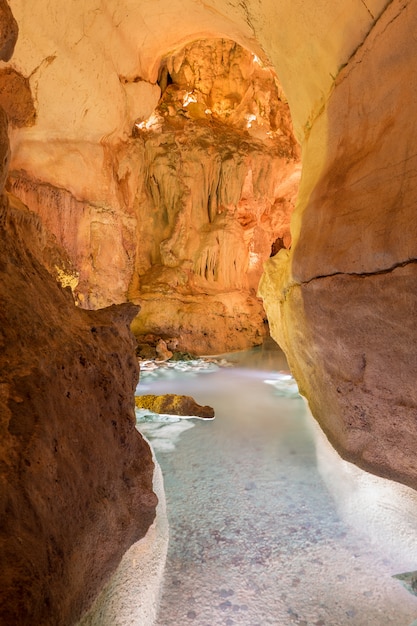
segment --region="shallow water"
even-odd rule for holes
[[[311,626],[408,626],[417,616],[417,598],[408,593],[392,575],[404,571],[405,564],[388,556],[367,537],[348,527],[338,516],[335,505],[318,472],[309,414],[291,379],[285,378],[286,363],[282,353],[272,350],[256,349],[250,352],[227,356],[235,367],[218,367],[211,365],[202,373],[169,369],[142,375],[138,393],[179,393],[193,396],[198,403],[214,406],[216,420],[166,420],[141,423],[137,427],[151,440],[164,475],[170,530],[170,545],[157,626],[231,626],[298,625]]]

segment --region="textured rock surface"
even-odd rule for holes
[[[290,247],[290,218],[294,205],[299,175],[299,150],[293,136],[288,106],[280,93],[274,74],[249,52],[233,42],[221,40],[198,41],[162,61],[159,78],[162,97],[150,120],[137,120],[135,134],[143,149],[145,167],[143,173],[145,195],[138,208],[139,239],[135,271],[129,293],[129,298],[142,304],[143,311],[133,325],[135,334],[157,333],[178,337],[179,349],[200,354],[215,353],[245,348],[261,342],[265,331],[263,310],[256,293],[264,261],[270,257],[273,246]]]
[[[3,624],[71,624],[86,609],[118,563],[124,551],[144,534],[153,520],[156,502],[152,489],[153,464],[148,446],[136,432],[133,399],[138,373],[128,324],[136,309],[131,304],[94,312],[83,311],[74,306],[70,292],[63,290],[43,267],[38,244],[38,224],[16,210],[12,212],[2,206],[1,237],[0,409],[2,434],[1,453],[1,523],[0,548],[2,556],[1,583],[1,618]]]
[[[184,44],[199,39],[223,36],[234,40],[263,57],[266,50],[278,72],[290,104],[298,138],[302,138],[306,124],[313,119],[327,97],[335,76],[363,40],[389,0],[350,0],[342,1],[324,0],[306,5],[305,0],[244,0],[238,3],[231,0],[209,0],[203,3],[198,0],[155,0],[151,3],[122,0],[111,10],[104,9],[100,0],[85,0],[83,10],[75,14],[66,0],[33,0],[30,5],[24,0],[13,0],[12,8],[23,32],[18,42],[13,62],[25,76],[29,75],[38,95],[38,105],[41,113],[37,130],[19,134],[17,159],[26,162],[34,176],[57,174],[62,186],[72,191],[82,188],[84,182],[71,174],[67,166],[72,165],[78,176],[85,177],[81,160],[76,160],[70,146],[60,162],[54,160],[52,147],[43,145],[42,138],[62,137],[66,141],[98,141],[129,133],[132,121],[142,114],[146,119],[159,100],[155,88],[161,58]],[[99,175],[100,165],[92,159],[90,165]],[[78,146],[88,157],[88,145]],[[24,151],[22,141],[27,142]]]
[[[135,397],[135,401],[136,407],[150,410],[155,413],[163,413],[175,415],[190,416],[195,416],[205,418],[214,418],[214,410],[212,407],[199,405],[192,397],[188,396],[172,394],[165,394],[163,395],[144,395]]]
[[[148,446],[136,430],[133,397],[139,375],[129,323],[138,308],[127,305],[94,312],[83,311],[75,307],[70,290],[63,288],[75,284],[77,277],[65,255],[61,253],[52,236],[44,231],[39,218],[13,199],[0,195],[0,431],[0,549],[2,565],[0,575],[0,622],[5,624],[73,624],[90,605],[112,573],[129,546],[144,535],[153,521],[157,502],[152,486],[154,463]],[[0,28],[3,39],[0,54],[7,58],[13,48],[16,27],[4,3],[0,3]],[[0,108],[0,194],[3,189],[9,156],[6,115]]]
[[[32,94],[30,89],[29,80],[12,68],[5,68],[0,70],[0,106],[6,111],[10,123],[14,126],[30,126],[35,123],[36,113]]]
[[[160,225],[160,216],[138,210],[158,195],[156,187],[168,188],[169,170],[177,177],[176,165],[165,160],[158,171],[159,146],[154,137],[150,143],[152,177],[148,182],[133,164],[144,161],[146,144],[127,140],[135,121],[149,119],[169,81],[157,74],[166,55],[198,39],[223,36],[237,41],[264,59],[264,49],[277,71],[291,108],[296,134],[303,146],[303,177],[295,214],[292,219],[292,250],[281,251],[269,264],[262,290],[274,334],[286,351],[300,385],[314,406],[315,414],[341,452],[374,471],[392,475],[415,486],[413,458],[399,453],[392,458],[399,425],[389,417],[400,409],[404,426],[414,438],[415,400],[405,400],[415,363],[411,345],[415,344],[415,318],[405,286],[411,284],[415,257],[415,105],[415,4],[408,0],[354,0],[305,4],[305,0],[247,0],[238,3],[227,0],[179,0],[147,2],[120,1],[112,13],[96,0],[85,0],[83,11],[73,15],[70,3],[14,0],[13,7],[25,31],[17,46],[14,68],[29,79],[32,93],[36,93],[37,118],[35,126],[15,129],[12,134],[14,183],[30,195],[35,209],[37,189],[56,197],[57,234],[67,239],[81,257],[86,249],[94,260],[91,270],[80,264],[80,293],[86,293],[86,303],[95,306],[125,299],[127,288],[133,300],[140,294],[150,316],[157,303],[154,286],[165,299],[167,285],[172,283],[179,294],[184,284],[186,293],[166,307],[186,307],[190,271],[209,284],[216,246],[200,247],[201,240],[195,236],[200,264],[182,267],[182,247],[193,220],[175,221],[175,211],[166,215],[166,235],[154,243],[147,238],[139,252],[133,234],[138,226],[153,234],[152,221]],[[379,418],[372,412],[372,438],[366,436],[369,423],[356,430],[366,438],[366,450],[346,436],[352,416],[348,407],[361,407],[361,391],[381,409]],[[367,331],[365,361],[372,364],[369,388],[355,384],[355,364],[365,342],[355,316],[364,319],[365,303],[376,324]],[[234,229],[225,230],[216,220],[224,220],[226,211],[209,224],[208,233],[215,240],[219,231],[227,244],[238,241],[245,229],[237,219]],[[385,344],[393,354],[392,368],[402,376],[389,382],[384,375],[387,365],[380,353],[382,326],[385,330]],[[359,401],[349,392],[349,404],[337,394],[345,364]],[[405,325],[409,324],[409,342],[402,356],[394,349]],[[353,294],[358,275],[364,277],[354,308],[341,296]],[[194,111],[196,130],[205,127],[199,100],[187,112]],[[175,130],[171,128],[172,152],[189,164],[178,147]],[[326,360],[330,346],[339,346],[339,356],[331,366]],[[338,328],[344,326],[351,335],[341,342]],[[246,147],[239,157],[252,158],[253,151]],[[328,345],[320,362],[323,340],[324,331]],[[328,287],[342,289],[340,301]],[[218,298],[217,284],[212,280],[213,298]],[[405,393],[392,404],[404,382]],[[384,274],[384,294],[377,288]],[[399,270],[408,263],[407,279]],[[158,183],[149,197],[151,179]],[[341,305],[337,311],[330,306],[333,300]],[[173,271],[179,258],[181,272]],[[406,374],[403,361],[413,368]],[[169,201],[182,201],[176,194]],[[196,134],[196,144],[204,136]],[[314,303],[308,296],[314,290]]]
[[[268,263],[261,288],[274,335],[285,350],[302,392],[308,399],[313,412],[333,444],[343,456],[369,470],[417,487],[414,453],[417,443],[417,397],[415,384],[417,328],[416,301],[417,260],[416,217],[417,188],[415,175],[417,135],[414,125],[410,125],[410,113],[417,105],[416,41],[411,34],[417,26],[417,12],[414,4],[393,1],[360,49],[340,74],[328,103],[312,130],[305,149],[306,174],[300,192],[299,206],[293,220],[295,245],[290,253],[281,253]]]
[[[9,7],[7,0],[0,0],[0,59],[4,61],[9,61],[14,51],[18,35],[18,25]]]
[[[246,348],[261,342],[265,334],[264,313],[256,292],[264,261],[277,249],[291,245],[290,217],[294,207],[300,172],[298,146],[293,136],[289,110],[273,72],[251,53],[230,40],[216,39],[198,41],[163,59],[160,66],[159,79],[162,96],[151,117],[139,116],[132,125],[133,137],[104,154],[104,171],[116,195],[106,203],[95,201],[89,188],[84,200],[75,198],[69,191],[30,177],[26,171],[13,171],[8,187],[38,214],[68,252],[79,273],[77,296],[82,306],[95,308],[128,299],[142,305],[142,312],[132,325],[136,335],[152,332],[178,337],[180,350],[206,354]],[[201,316],[201,304],[211,313]]]
[[[97,308],[127,301],[126,293],[133,273],[135,252],[137,245],[135,238],[137,226],[137,221],[132,207],[124,205],[118,212],[114,207],[84,200],[79,200],[66,190],[28,178],[23,171],[18,174],[9,176],[7,188],[18,196],[30,209],[40,216],[43,223],[67,252],[78,272],[79,280],[75,293],[77,301],[81,306],[88,308]],[[90,186],[94,190],[94,182]]]
[[[203,294],[199,296],[170,296],[163,293],[141,296],[141,313],[133,320],[132,329],[139,337],[151,327],[156,333],[165,337],[175,337],[177,347],[180,352],[188,352],[198,355],[214,355],[233,350],[245,349],[249,346],[262,343],[268,331],[264,309],[255,298],[242,298],[239,292],[222,295],[208,296]]]

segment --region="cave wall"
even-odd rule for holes
[[[9,188],[41,216],[66,249],[80,274],[76,295],[82,307],[95,308],[128,299],[141,304],[141,312],[133,326],[136,334],[150,333],[176,339],[179,348],[197,353],[213,353],[244,348],[261,342],[266,332],[264,308],[256,293],[260,271],[271,250],[272,229],[277,230],[277,216],[285,216],[284,229],[274,235],[289,243],[289,214],[293,208],[297,182],[284,159],[267,148],[262,152],[239,134],[230,140],[230,133],[206,134],[199,143],[193,127],[187,137],[194,137],[194,151],[166,134],[152,147],[149,138],[143,151],[130,137],[135,121],[148,119],[156,109],[161,93],[159,78],[161,63],[169,63],[178,83],[196,85],[213,101],[216,92],[222,106],[230,95],[245,102],[249,64],[243,56],[223,49],[221,61],[226,68],[235,57],[230,74],[221,78],[208,95],[212,64],[193,81],[193,66],[197,58],[213,56],[213,48],[190,51],[181,69],[184,48],[204,39],[229,38],[255,54],[266,66],[272,60],[292,109],[295,131],[299,141],[328,93],[340,65],[363,38],[381,7],[377,3],[368,10],[359,0],[348,4],[323,3],[320,11],[289,2],[256,4],[212,1],[208,6],[191,0],[185,9],[182,3],[139,3],[126,1],[111,11],[97,0],[90,0],[80,14],[68,16],[70,9],[60,2],[52,7],[40,0],[31,7],[39,17],[33,21],[24,2],[13,0],[15,13],[25,26],[12,65],[29,82],[37,115],[26,124],[12,127],[13,162]],[[215,212],[214,190],[221,201],[219,223],[201,225],[201,211]],[[253,103],[258,109],[269,103],[258,97],[262,90],[255,84]],[[199,117],[200,101],[187,108]],[[200,316],[206,302],[211,315]],[[228,158],[228,143],[232,144],[234,158]],[[155,205],[160,200],[159,216],[156,220]],[[235,113],[247,113],[239,103]],[[284,121],[282,137],[286,136],[288,124]],[[224,149],[214,149],[223,138]],[[274,182],[267,188],[266,178]],[[204,149],[208,142],[213,152]]]
[[[149,448],[136,430],[133,397],[138,378],[138,370],[129,323],[136,311],[134,305],[126,304],[96,311],[84,311],[75,306],[70,290],[61,286],[45,267],[45,257],[53,269],[59,254],[36,216],[3,195],[0,224],[1,241],[0,328],[0,409],[2,440],[1,444],[0,549],[2,559],[0,594],[0,624],[73,624],[88,608],[131,544],[143,537],[154,519],[157,500],[152,488],[153,462]]]
[[[290,217],[294,207],[300,172],[299,147],[293,135],[289,110],[274,73],[250,52],[231,40],[212,39],[196,41],[163,59],[158,79],[162,93],[161,99],[149,119],[136,121],[131,147],[142,155],[136,166],[143,184],[143,195],[135,200],[137,216],[137,248],[133,275],[128,294],[129,300],[140,303],[141,311],[131,326],[137,336],[151,333],[175,339],[178,349],[196,354],[213,354],[245,348],[261,343],[267,330],[262,304],[256,293],[264,261],[269,258],[274,245],[290,247]]]
[[[137,308],[128,304],[92,312],[76,308],[70,290],[61,286],[45,267],[45,260],[54,270],[59,253],[37,217],[3,195],[1,215],[0,355],[1,472],[0,514],[1,518],[0,549],[2,555],[0,623],[5,624],[57,624],[72,624],[89,606],[130,545],[144,536],[155,516],[156,497],[152,491],[153,462],[149,448],[136,430],[133,397],[138,378],[138,370],[129,324]]]
[[[291,227],[292,249],[282,250],[266,264],[260,290],[274,337],[284,349],[300,387],[328,438],[344,457],[373,472],[417,487],[414,454],[416,442],[416,197],[415,156],[416,65],[416,5],[412,0],[315,2],[263,0],[259,2],[157,0],[151,3],[125,0],[112,9],[98,0],[89,0],[77,14],[70,3],[14,0],[10,1],[21,32],[12,61],[0,75],[2,104],[8,112],[12,151],[10,185],[40,216],[70,253],[66,259],[37,218],[14,199],[1,198],[1,320],[2,520],[2,618],[5,623],[57,623],[73,623],[92,601],[130,543],[144,534],[153,518],[156,501],[152,489],[153,467],[149,450],[134,429],[132,395],[137,376],[128,324],[134,309],[127,307],[94,312],[75,308],[70,293],[60,287],[47,269],[87,294],[91,307],[124,299],[135,271],[143,277],[149,270],[146,251],[137,251],[137,215],[132,198],[143,197],[145,180],[131,164],[147,146],[128,142],[135,121],[148,119],[159,103],[158,69],[165,56],[197,39],[223,37],[236,41],[275,66],[290,106],[296,135],[302,146],[303,166],[301,185]],[[10,60],[18,28],[4,0],[0,2],[2,60]],[[5,120],[1,118],[2,187],[9,159]],[[94,258],[94,281],[82,262],[88,250]],[[231,302],[231,313],[240,309],[241,301]],[[12,106],[17,93],[20,107]]]
[[[414,460],[417,432],[417,399],[415,381],[417,367],[416,340],[417,234],[416,131],[412,121],[417,101],[416,42],[413,35],[417,22],[416,4],[411,2],[392,2],[359,49],[340,72],[325,107],[312,128],[304,148],[304,170],[297,210],[293,217],[292,233],[295,244],[291,253],[279,253],[266,266],[261,288],[273,334],[286,351],[291,367],[312,410],[331,442],[344,457],[365,469],[416,487],[417,474]]]
[[[88,608],[116,568],[127,549],[145,535],[154,520],[157,498],[153,490],[154,462],[148,445],[136,430],[133,397],[139,374],[129,324],[138,307],[127,304],[97,311],[86,311],[76,307],[70,288],[79,278],[68,257],[42,225],[41,219],[3,190],[10,156],[7,115],[0,109],[0,430],[0,550],[1,556],[0,589],[0,624],[73,625]],[[17,26],[5,2],[0,2],[0,56],[8,60],[17,34]]]
[[[216,0],[204,3],[193,1],[120,2],[113,12],[96,0],[86,3],[83,12],[73,16],[69,4],[36,0],[29,8],[23,0],[14,0],[12,6],[23,31],[12,66],[30,81],[37,112],[36,124],[12,129],[12,169],[28,179],[68,191],[79,203],[87,203],[101,214],[99,229],[110,231],[117,222],[111,207],[123,204],[127,219],[133,219],[124,198],[137,183],[126,161],[113,166],[115,149],[126,137],[136,119],[150,116],[161,96],[157,81],[161,59],[169,52],[196,39],[218,36],[231,38],[274,64],[291,109],[296,136],[302,145],[303,167],[301,186],[291,228],[292,251],[282,251],[267,263],[261,291],[274,337],[282,345],[301,388],[329,438],[343,455],[368,469],[416,486],[413,453],[415,438],[416,397],[410,377],[415,369],[414,342],[415,332],[415,178],[413,173],[415,90],[415,3],[409,0],[306,3],[302,0],[247,2]],[[130,262],[115,239],[115,252],[125,264]]]
[[[257,289],[264,261],[268,259],[274,246],[290,247],[290,217],[294,207],[300,173],[300,150],[293,134],[289,108],[273,70],[252,53],[231,40],[214,38],[196,41],[162,58],[155,89],[161,96],[151,114],[145,116],[140,108],[127,136],[103,147],[101,178],[107,177],[109,187],[114,188],[114,196],[97,200],[89,187],[85,199],[77,199],[71,191],[31,176],[27,170],[14,168],[9,176],[8,189],[42,217],[43,222],[67,251],[80,276],[74,295],[83,308],[95,308],[127,300],[140,304],[142,310],[131,325],[137,337],[153,335],[175,339],[178,349],[196,354],[211,354],[247,348],[262,342],[266,333],[265,314]],[[11,118],[11,125],[34,133],[40,122],[37,116],[24,124]],[[8,109],[8,91],[2,89],[0,80],[0,99]],[[3,80],[10,80],[12,69],[6,68]],[[122,86],[128,85],[127,78],[119,76]]]

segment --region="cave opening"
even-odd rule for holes
[[[293,133],[289,107],[272,65],[232,40],[221,37],[194,41],[164,56],[160,62],[157,81],[161,91],[159,102],[149,117],[135,119],[132,135],[143,151],[145,164],[145,192],[138,210],[141,229],[129,298],[140,304],[142,310],[131,326],[140,343],[148,352],[148,343],[160,338],[177,346],[178,350],[201,355],[244,349],[260,344],[268,334],[267,320],[257,290],[264,262],[282,248],[287,249],[291,246],[290,220],[297,194],[301,167],[299,146]]]

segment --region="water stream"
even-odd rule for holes
[[[294,382],[286,374],[287,366],[281,351],[260,348],[237,355],[227,355],[234,367],[219,367],[208,363],[204,371],[184,365],[183,372],[171,367],[143,374],[137,392],[141,394],[179,393],[193,396],[198,403],[214,406],[217,418],[213,421],[142,417],[138,427],[152,443],[164,476],[170,531],[168,556],[157,626],[266,626],[289,626],[295,624],[306,626],[409,626],[417,616],[417,600],[392,575],[406,570],[410,563],[372,542],[367,534],[349,526],[342,520],[317,468],[316,449],[310,423],[311,418],[304,402],[297,394]]]

